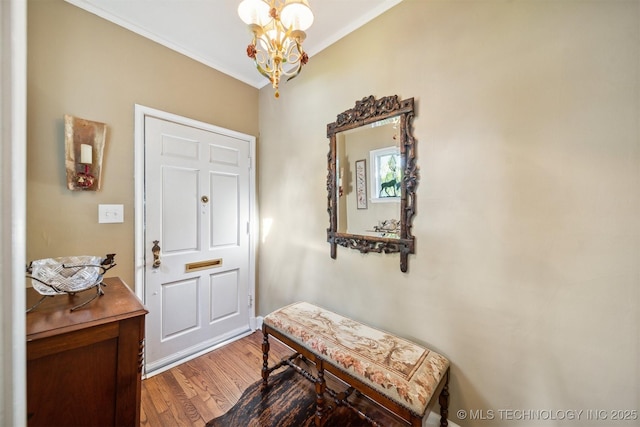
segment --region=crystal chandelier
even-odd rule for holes
[[[308,56],[301,46],[306,36],[305,31],[312,25],[314,17],[307,0],[243,0],[238,7],[238,13],[240,17],[248,26],[253,35],[253,39],[247,48],[247,55],[255,61],[258,71],[270,81],[275,91],[275,98],[279,97],[279,84],[282,76],[287,77],[287,81],[295,77],[300,73],[302,66],[308,62]]]

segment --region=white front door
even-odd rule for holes
[[[147,373],[181,360],[249,331],[253,313],[252,264],[250,233],[252,190],[250,157],[252,137],[191,121],[170,120],[147,115],[144,119],[144,217],[145,231],[144,301],[149,313],[146,320],[146,345],[145,360]]]

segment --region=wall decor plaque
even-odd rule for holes
[[[94,121],[83,119],[69,115],[64,115],[65,127],[65,162],[68,188],[73,191],[96,191],[101,189],[102,162],[106,140],[106,124]]]

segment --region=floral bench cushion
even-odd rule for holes
[[[449,363],[448,359],[433,351],[383,331],[375,329],[306,302],[298,302],[278,310],[266,316],[264,321],[267,325],[285,335],[339,369],[362,381],[387,397],[422,417],[436,389],[446,373]]]

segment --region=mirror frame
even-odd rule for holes
[[[337,245],[358,250],[362,253],[374,252],[379,253],[400,253],[400,270],[406,273],[408,266],[408,255],[415,252],[415,237],[411,234],[412,222],[415,214],[416,198],[416,190],[419,180],[416,162],[416,141],[412,134],[412,123],[415,115],[414,106],[414,98],[400,100],[397,95],[377,99],[372,95],[355,102],[355,107],[338,114],[336,121],[327,125],[327,137],[330,141],[330,148],[327,158],[328,162],[327,188],[328,194],[328,212],[331,224],[327,230],[327,240],[331,246],[331,258],[337,258]],[[338,133],[357,128],[392,117],[400,117],[400,154],[403,173],[401,186],[400,209],[400,238],[368,236],[337,232],[337,179],[336,172],[337,150],[336,142]]]

